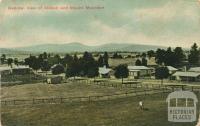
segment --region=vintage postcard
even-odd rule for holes
[[[0,116],[0,126],[200,126],[200,0],[0,0]]]

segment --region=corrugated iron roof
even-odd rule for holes
[[[188,77],[196,77],[200,76],[200,73],[194,72],[181,72],[179,71],[175,73],[174,72],[173,76],[177,76]]]
[[[128,69],[131,70],[149,70],[152,69],[145,66],[128,66]]]
[[[111,70],[111,69],[103,67],[99,67],[99,74],[106,74],[110,72]]]
[[[189,71],[196,72],[200,72],[200,67],[193,67],[189,69]]]
[[[177,71],[179,69],[175,69],[177,68],[171,66],[167,66],[168,70],[171,71]]]

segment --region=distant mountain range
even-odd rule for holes
[[[166,49],[166,47],[162,46],[147,45],[133,44],[117,44],[113,43],[96,46],[92,46],[84,45],[80,43],[69,43],[67,44],[44,44],[32,46],[16,48],[0,48],[0,53],[4,53],[19,52],[23,53],[26,52],[55,52],[59,53],[72,52],[82,52],[86,51],[95,52],[93,51],[100,52],[107,51],[109,52],[116,51],[120,51],[137,52],[142,52],[150,50],[155,50],[158,48],[162,48]]]

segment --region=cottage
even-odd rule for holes
[[[172,75],[176,80],[183,81],[189,81],[196,82],[200,82],[200,73],[194,72],[189,72],[191,71],[187,72],[181,72],[179,71],[177,72]]]
[[[3,75],[7,75],[11,74],[12,70],[10,67],[0,67],[0,74]]]
[[[145,66],[128,66],[129,74],[130,77],[138,78],[147,76],[151,76],[153,71],[153,69]]]
[[[106,67],[106,66],[102,67],[99,67],[99,73],[100,77],[105,78],[109,78],[110,76],[111,69],[107,68]]]
[[[16,66],[12,68],[12,74],[17,75],[22,75],[29,74],[33,71],[32,70],[30,67],[26,66]]]

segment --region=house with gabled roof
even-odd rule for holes
[[[108,68],[107,69],[105,65],[104,67],[99,67],[99,73],[100,77],[105,78],[111,77],[110,76],[110,72],[111,74],[112,69]]]
[[[186,71],[188,72],[179,71],[175,73],[171,76],[175,77],[176,80],[183,81],[189,81],[196,82],[200,82],[200,73],[196,72]]]
[[[151,68],[144,66],[128,66],[129,74],[130,77],[132,78],[132,77],[136,79],[142,77],[150,76],[149,77],[151,76],[154,69],[152,68]]]

